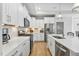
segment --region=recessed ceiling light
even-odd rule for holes
[[[40,11],[40,8],[39,9]]]
[[[58,17],[62,17],[61,13],[60,15],[59,13]]]

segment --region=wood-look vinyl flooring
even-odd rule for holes
[[[33,45],[32,54],[31,52],[30,56],[51,56],[50,52],[47,47],[47,43],[45,42],[34,42]]]

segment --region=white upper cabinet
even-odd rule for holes
[[[34,17],[32,17],[32,19],[30,21],[30,27],[31,27],[35,28],[36,26],[35,22],[36,24],[36,21]]]
[[[17,12],[18,16],[18,26],[24,26],[24,16],[23,12],[24,14],[23,7],[20,3],[18,6],[18,14]]]
[[[23,10],[24,16],[25,18],[29,16],[27,8],[24,6],[23,7],[24,12]]]
[[[2,15],[2,24],[8,24],[17,25],[17,9],[18,5],[15,3],[3,3],[2,6],[2,12],[3,10]]]
[[[0,14],[1,14],[2,20],[0,20],[0,23],[3,24],[8,24],[20,26],[24,26],[24,18],[27,18],[28,20],[32,18],[30,17],[26,8],[26,7],[19,3],[2,3],[0,6],[0,11],[2,11]]]
[[[75,34],[76,31],[79,31],[79,14],[73,14],[72,17],[72,30]]]
[[[10,24],[11,20],[9,15],[9,11],[8,4],[7,3],[3,3],[2,6],[2,24]]]
[[[24,26],[24,18],[27,18],[29,20],[32,18],[30,17],[26,8],[26,7],[21,4],[19,4],[18,7],[18,13],[17,11],[18,17],[18,26]]]
[[[9,14],[11,17],[11,24],[16,25],[17,25],[17,19],[18,21],[17,13],[18,9],[17,11],[18,7],[18,4],[16,3],[9,3],[8,7],[9,5]]]
[[[44,23],[54,23],[54,17],[44,17]]]

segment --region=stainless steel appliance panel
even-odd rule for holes
[[[70,53],[69,49],[57,42],[55,42],[55,55],[58,56],[69,56],[70,54]]]

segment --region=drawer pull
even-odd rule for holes
[[[12,56],[15,56],[18,52],[17,50]]]
[[[24,43],[23,46],[27,44],[25,43]]]

